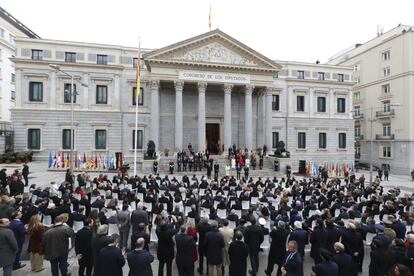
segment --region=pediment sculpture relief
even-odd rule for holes
[[[170,57],[174,60],[180,60],[200,62],[206,62],[228,64],[254,66],[258,64],[230,50],[219,43],[215,42],[193,50],[187,52],[175,53]]]

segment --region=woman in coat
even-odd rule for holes
[[[178,227],[176,226],[177,220],[175,216],[171,216],[172,223],[168,223],[168,218],[164,218],[164,219],[157,228],[156,232],[158,239],[157,255],[159,262],[158,276],[164,276],[163,270],[164,272],[164,263],[167,267],[167,276],[172,276],[172,261],[174,258],[174,249],[175,245],[173,239],[174,235],[178,232]]]
[[[41,242],[45,231],[45,227],[41,222],[41,216],[37,214],[31,217],[28,226],[29,241],[28,250],[30,254],[31,267],[31,271],[38,272],[44,270],[43,264],[44,250]]]
[[[278,221],[277,228],[274,228],[269,235],[270,235],[271,239],[271,243],[268,256],[268,263],[267,268],[265,271],[266,275],[271,275],[273,271],[274,263],[278,265],[277,275],[282,275],[280,270],[286,253],[286,240],[289,235],[290,231],[286,229],[286,224],[282,221]]]
[[[187,235],[192,236],[195,242],[196,244],[198,240],[197,230],[195,226],[194,221],[193,219],[187,219],[189,220],[187,223]],[[192,252],[193,262],[195,263],[197,260],[198,259],[197,248],[195,245],[193,249],[192,248]]]

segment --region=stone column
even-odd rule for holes
[[[159,111],[159,80],[151,80],[151,138],[154,142],[156,147],[156,151],[160,151],[159,136],[159,120],[160,116]]]
[[[49,108],[54,109],[56,108],[56,93],[59,93],[56,91],[61,91],[56,89],[57,85],[56,84],[56,74],[55,70],[51,70],[49,74],[49,96]]]
[[[182,102],[183,94],[183,88],[184,82],[182,81],[175,81],[175,91],[176,95],[175,100],[175,150],[180,151],[182,151],[183,147],[183,100]]]
[[[228,148],[232,146],[232,142],[231,140],[232,134],[231,127],[232,129],[231,118],[231,93],[233,86],[233,84],[224,84],[224,136],[224,148],[226,152]]]
[[[254,89],[254,86],[250,85],[246,85],[245,92],[245,146],[248,150],[252,150],[252,139],[253,135],[252,130],[252,93]]]
[[[198,147],[198,151],[204,151],[205,149],[206,129],[205,108],[205,93],[207,85],[207,83],[203,82],[199,82],[198,85],[198,93],[199,91],[198,98],[198,144],[197,142]]]
[[[120,93],[121,95],[120,86],[120,75],[115,75],[114,77],[113,94],[113,101],[112,105],[114,110],[120,110]]]
[[[316,111],[317,113],[317,97],[315,97],[315,95],[314,88],[310,88],[309,91],[309,112],[310,116],[313,116]],[[316,104],[316,108],[315,106]]]
[[[266,107],[265,114],[265,145],[267,146],[267,150],[272,148],[272,96],[273,88],[271,87],[266,87],[265,94],[265,109]]]

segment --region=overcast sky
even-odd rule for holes
[[[114,1],[101,0],[0,0],[1,6],[36,33],[43,38],[111,44],[127,46],[138,46],[138,37],[141,37],[141,48],[159,48],[209,31],[208,22],[209,8],[211,3],[213,29],[218,28],[271,59],[314,62],[318,59],[325,62],[333,55],[357,43],[363,43],[376,36],[377,25],[383,25],[384,32],[400,24],[414,25],[414,1],[393,0],[342,0],[258,0],[254,1],[240,0],[121,0]]]

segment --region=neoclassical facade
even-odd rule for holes
[[[15,131],[15,148],[19,150],[33,149],[39,159],[46,159],[49,152],[68,151],[71,141],[70,128],[70,104],[64,91],[68,89],[69,77],[50,68],[48,64],[57,64],[76,79],[76,90],[74,143],[75,151],[79,154],[109,153],[122,152],[127,160],[131,160],[133,155],[135,115],[135,104],[138,104],[138,145],[141,159],[147,141],[154,140],[158,151],[169,149],[172,153],[186,148],[190,142],[197,151],[208,149],[212,152],[221,152],[234,144],[238,147],[254,150],[265,145],[270,149],[275,148],[278,141],[283,140],[291,153],[296,167],[303,161],[323,162],[328,161],[352,163],[354,156],[353,139],[354,135],[353,120],[350,112],[352,108],[352,71],[349,67],[271,60],[219,30],[212,31],[156,50],[142,49],[141,66],[141,99],[135,103],[135,78],[137,49],[125,47],[51,40],[16,39],[17,54],[14,60],[16,67],[16,107],[12,109],[12,118]],[[40,50],[42,58],[38,58]]]

